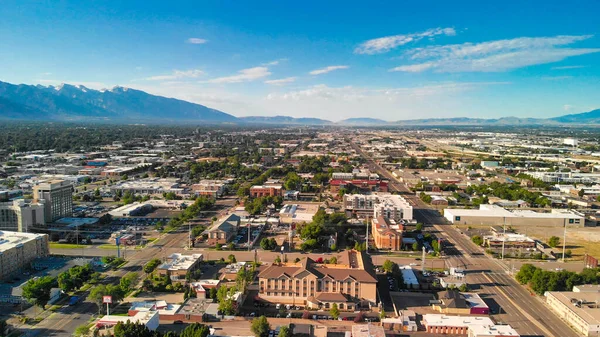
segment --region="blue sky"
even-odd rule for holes
[[[597,21],[600,5],[599,1],[433,1],[301,1],[45,1],[3,0],[0,9],[0,80],[15,83],[54,85],[65,83],[80,84],[97,89],[118,85],[200,103],[238,116],[259,115],[288,115],[296,117],[317,117],[335,120],[353,117],[371,117],[389,120],[444,117],[548,117],[600,108],[600,26]]]

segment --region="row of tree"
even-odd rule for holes
[[[539,295],[543,295],[547,291],[571,291],[574,286],[584,284],[598,284],[600,281],[600,268],[590,268],[584,269],[581,273],[577,273],[568,271],[547,271],[530,264],[524,264],[515,277],[519,283],[528,285],[532,290]]]

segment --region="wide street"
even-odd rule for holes
[[[467,270],[466,274],[467,282],[470,286],[477,288],[482,297],[498,304],[501,313],[497,316],[499,321],[512,325],[521,334],[531,336],[562,337],[579,336],[574,331],[546,307],[542,298],[531,293],[510,276],[510,267],[500,261],[492,259],[485,255],[482,248],[477,246],[466,236],[450,225],[446,221],[437,210],[433,209],[410,191],[405,185],[401,183],[391,174],[362,151],[356,144],[352,143],[352,147],[367,160],[370,169],[389,179],[390,192],[398,192],[408,199],[414,210],[414,215],[419,222],[424,222],[426,230],[434,230],[456,247],[454,255],[450,256],[448,263],[455,267],[463,267]]]

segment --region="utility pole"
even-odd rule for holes
[[[502,260],[504,260],[505,247],[506,235],[506,217],[504,217],[503,220],[503,231],[502,248]]]
[[[192,237],[191,226],[191,222],[188,222],[188,249],[192,250]]]
[[[562,261],[564,264],[565,260],[566,244],[567,222],[567,218],[565,218],[564,221],[564,226],[563,243]]]
[[[421,267],[422,274],[425,270],[425,264],[426,254],[426,250],[424,246],[422,248],[422,269]]]
[[[367,214],[366,221],[366,254],[370,253],[369,252],[369,217]]]

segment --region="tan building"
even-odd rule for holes
[[[73,186],[70,182],[62,180],[49,180],[33,187],[33,195],[35,200],[44,200],[45,209],[44,214],[46,223],[50,223],[65,217],[70,217],[73,215],[72,208],[72,202]]]
[[[351,250],[345,252],[336,265],[326,264],[319,264],[308,257],[297,263],[273,264],[259,273],[259,297],[263,300],[268,302],[327,309],[331,308],[334,303],[343,311],[353,311],[359,308],[368,308],[377,303],[376,286],[378,281],[372,273],[373,267],[364,253]]]
[[[398,224],[394,221],[382,216],[375,218],[371,221],[372,226],[371,231],[372,237],[376,247],[379,249],[387,249],[397,251],[402,249],[402,238],[404,229],[404,225],[402,223]]]
[[[44,213],[44,205],[43,201],[39,202],[26,202],[22,199],[18,199],[12,201],[4,202],[0,202],[0,230],[23,232],[29,232],[31,226],[40,225],[45,224]]]
[[[19,273],[35,259],[49,255],[48,235],[44,234],[38,234],[4,231],[0,231],[0,280],[7,278],[14,274]]]
[[[226,182],[221,180],[202,180],[197,184],[193,184],[191,187],[194,194],[199,195],[211,197],[215,199],[221,197],[225,193],[226,187]]]
[[[387,193],[379,193],[377,194],[362,195],[360,194],[345,194],[343,204],[347,216],[355,216],[359,218],[370,217],[375,217],[383,216],[396,221],[405,220],[412,220],[413,216],[413,210],[411,205],[401,195],[394,195]]]
[[[585,336],[596,336],[600,334],[600,312],[598,308],[598,300],[600,297],[600,293],[597,288],[587,288],[580,287],[578,292],[546,292],[545,295],[547,304],[551,310],[555,312],[557,316],[568,324],[579,333]]]
[[[183,255],[179,253],[174,253],[169,256],[166,261],[157,268],[157,274],[162,276],[167,275],[173,282],[185,282],[187,273],[196,270],[199,266],[203,258],[202,254]]]

